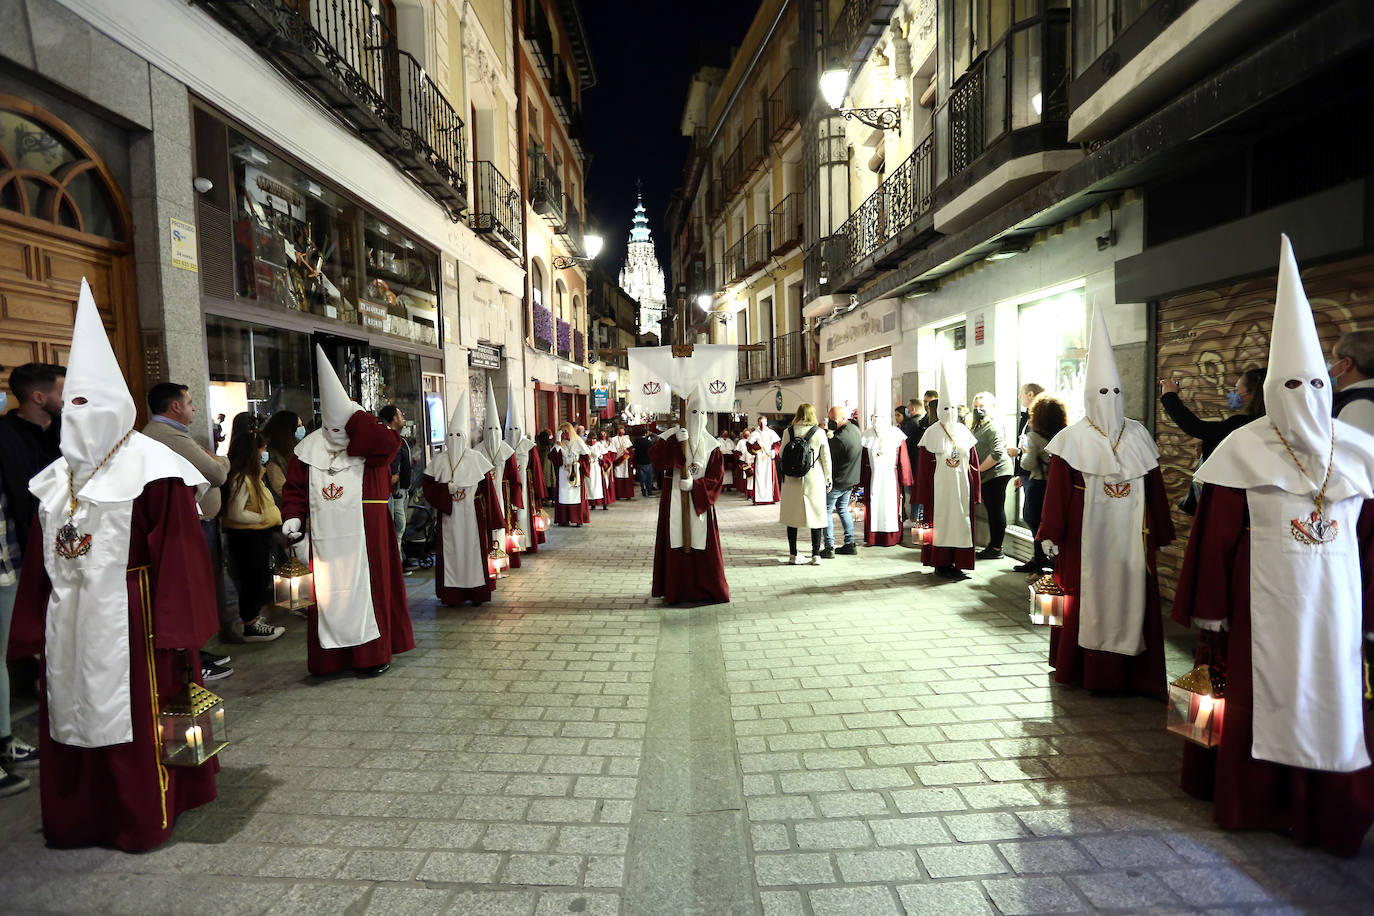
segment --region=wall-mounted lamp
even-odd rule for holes
[[[210,179],[202,177],[195,177],[193,180],[193,188],[197,193],[204,194],[208,193],[213,189],[214,185]]]
[[[697,296],[695,301],[698,308],[704,311],[709,311],[712,304],[712,297],[708,294],[704,293]]]
[[[992,261],[1004,260],[1028,251],[1030,247],[1030,238],[1023,238],[1012,237],[1002,240],[997,249],[986,256],[987,260]]]
[[[557,255],[552,258],[552,268],[559,270],[565,270],[577,265],[590,266],[600,252],[603,246],[603,240],[598,234],[587,234],[582,241],[585,253],[584,257]]]
[[[900,109],[896,107],[862,108],[844,108],[843,103],[848,90],[849,78],[848,70],[843,68],[833,68],[825,70],[820,79],[820,89],[825,102],[845,119],[855,120],[876,129],[901,131],[900,116]]]

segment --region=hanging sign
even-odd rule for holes
[[[191,223],[175,218],[169,218],[170,258],[172,266],[193,272],[198,272],[198,254],[196,240],[196,227]]]
[[[471,367],[497,370],[501,368],[502,353],[500,347],[491,346],[478,343],[470,346],[468,350],[468,365]]]
[[[776,393],[775,400],[776,410],[781,411],[783,410],[783,405],[784,401],[783,397],[783,393],[780,388]]]
[[[593,390],[593,407],[598,409],[607,407],[609,404],[609,389],[606,387],[595,387]]]
[[[985,342],[985,316],[982,312],[975,316],[974,325],[974,342],[976,346],[982,346]]]

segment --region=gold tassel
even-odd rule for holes
[[[168,826],[167,804],[168,774],[162,760],[161,742],[159,736],[160,725],[159,718],[160,704],[157,687],[152,610],[149,600],[149,587],[148,566],[137,567],[143,620],[145,628],[146,653],[151,701],[151,707],[154,743],[154,757],[158,773],[162,819],[161,826],[164,831]]]

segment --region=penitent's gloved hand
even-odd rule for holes
[[[1042,543],[1044,552],[1047,557],[1054,558],[1059,555],[1060,549],[1054,542],[1045,540],[1040,543]]]

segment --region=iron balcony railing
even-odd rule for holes
[[[723,181],[719,176],[711,179],[707,191],[707,218],[713,220],[723,212],[725,201],[725,193]]]
[[[783,199],[770,213],[771,233],[771,254],[780,254],[799,246],[804,236],[804,195],[800,192],[794,192]]]
[[[571,198],[565,195],[565,203],[563,209],[563,222],[555,229],[570,249],[572,254],[577,257],[581,257],[585,255],[582,219],[579,210],[574,206]]]
[[[523,209],[519,195],[492,162],[483,160],[474,163],[474,178],[475,192],[471,226],[474,232],[487,235],[495,247],[519,260],[522,248]]]
[[[291,78],[440,203],[455,221],[468,210],[464,121],[414,57],[399,48],[396,37],[367,0],[194,0]]]
[[[810,302],[822,295],[828,294],[834,286],[834,251],[838,246],[836,236],[828,236],[815,241],[806,251],[803,263],[803,297],[805,302]]]
[[[738,144],[724,159],[722,165],[722,184],[726,200],[742,186],[745,176],[743,164],[743,149]]]
[[[773,376],[772,371],[773,360],[772,351],[772,340],[766,340],[761,342],[765,348],[760,350],[742,350],[738,352],[739,364],[739,381],[749,382],[770,380]]]
[[[524,36],[530,47],[536,68],[545,79],[551,78],[553,62],[555,58],[552,33],[549,20],[543,6],[542,0],[527,0],[524,4]]]
[[[775,141],[779,139],[799,120],[802,109],[801,92],[801,69],[793,68],[786,73],[770,95],[768,103],[768,123],[771,139]]]
[[[819,370],[818,346],[816,336],[808,331],[793,331],[762,341],[764,349],[739,352],[739,380],[743,382],[755,382],[794,378],[817,374]]]
[[[555,58],[553,65],[553,74],[550,87],[553,106],[566,124],[570,121],[576,109],[573,93],[573,89],[565,67],[560,58]]]
[[[832,29],[831,37],[832,55],[847,66],[861,62],[889,24],[896,9],[900,5],[898,0],[847,0]]]
[[[766,265],[770,257],[769,228],[764,224],[759,224],[750,229],[741,240],[742,277],[762,268]]]
[[[910,157],[891,173],[836,232],[835,253],[839,260],[828,265],[835,275],[842,276],[872,255],[887,242],[915,223],[917,219],[930,211],[933,205],[933,133],[916,146]]]
[[[565,218],[563,207],[564,195],[560,176],[540,145],[532,144],[528,154],[530,183],[530,202],[535,211],[548,219],[556,226],[564,225]]]
[[[722,288],[743,279],[747,272],[745,268],[745,239],[741,238],[725,252],[724,261],[724,283],[721,284]]]

